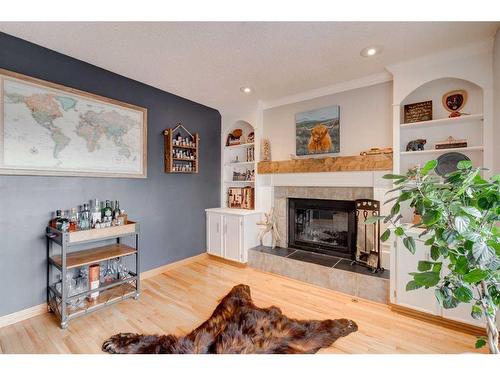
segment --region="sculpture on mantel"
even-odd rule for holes
[[[257,222],[257,225],[262,227],[258,237],[261,247],[263,244],[263,237],[269,232],[271,232],[271,245],[274,250],[276,246],[277,241],[280,241],[280,236],[278,230],[274,213],[274,208],[270,209],[269,213],[264,213],[266,219],[263,221]]]

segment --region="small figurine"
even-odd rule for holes
[[[266,220],[264,221],[257,222],[257,225],[262,227],[261,231],[258,236],[259,241],[261,246],[263,245],[263,238],[267,232],[271,232],[271,245],[274,250],[276,246],[277,241],[280,241],[280,237],[276,223],[274,212],[274,208],[271,209],[269,213],[264,213]]]
[[[417,139],[409,142],[406,147],[406,151],[422,151],[424,150],[424,146],[426,143],[426,139]]]

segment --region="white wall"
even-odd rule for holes
[[[340,105],[340,153],[334,155],[357,155],[362,151],[374,147],[392,147],[392,82],[388,82],[338,93],[313,99],[263,110],[263,136],[268,138],[271,143],[271,152],[272,160],[283,160],[290,159],[290,154],[295,154],[295,114],[301,112],[334,105]]]
[[[497,145],[500,145],[500,27],[497,31],[494,44],[493,70],[494,80],[494,108],[495,108],[493,125],[494,131],[494,143],[493,141],[494,148],[494,152],[493,156],[494,160],[494,173],[500,173],[500,147]]]

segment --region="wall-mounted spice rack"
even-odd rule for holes
[[[186,173],[190,174],[199,172],[199,137],[197,133],[192,134],[181,124],[177,124],[177,126],[171,129],[165,129],[163,133],[164,135],[164,169],[165,173]]]

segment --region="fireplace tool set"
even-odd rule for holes
[[[381,266],[380,221],[372,224],[366,224],[365,222],[368,217],[380,215],[380,202],[375,200],[367,199],[355,200],[356,212],[356,218],[358,233],[356,255],[351,264],[357,264],[366,267],[372,271],[372,273],[382,272],[385,270]]]

